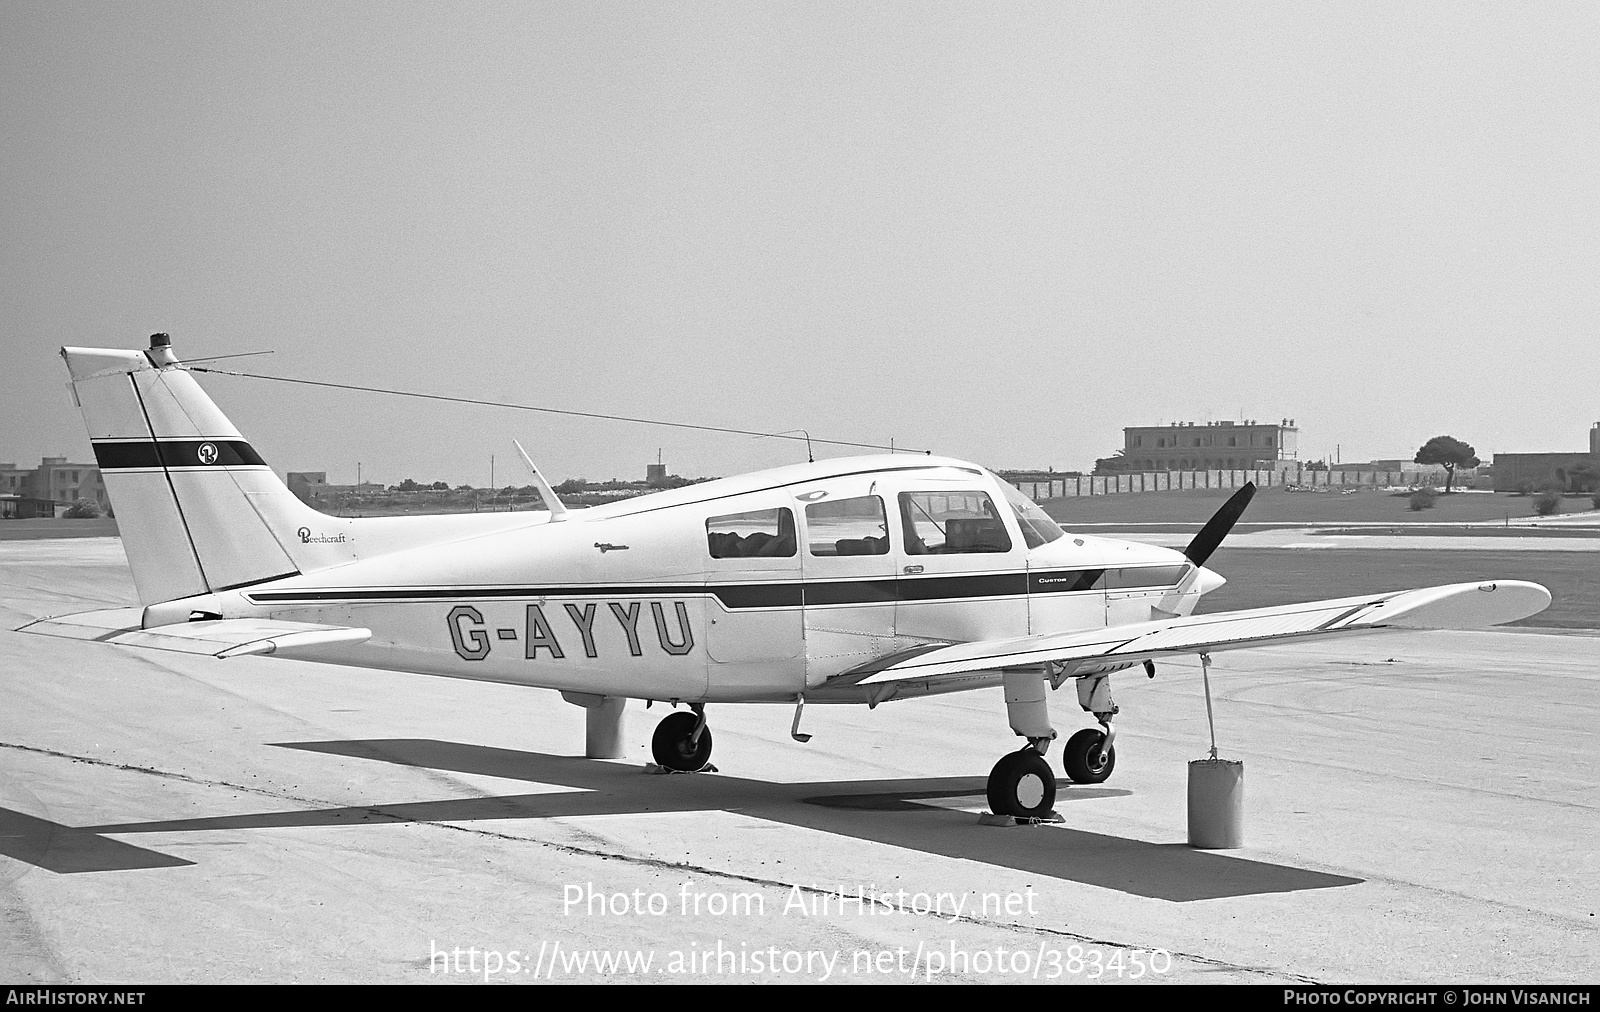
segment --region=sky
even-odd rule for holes
[[[1600,413],[1600,134],[1600,7],[1591,4],[351,3],[3,2],[0,15],[0,461],[92,457],[56,352],[61,345],[138,348],[164,330],[181,358],[273,350],[218,366],[342,383],[926,449],[998,468],[1084,469],[1121,447],[1123,425],[1294,417],[1303,458],[1405,457],[1440,433],[1492,452],[1582,450]],[[672,473],[708,477],[804,460],[805,445],[206,375],[200,382],[276,470],[326,470],[330,480],[489,482],[526,484],[510,440],[519,439],[550,478],[640,478],[659,452]]]

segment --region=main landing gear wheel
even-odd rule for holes
[[[693,739],[693,733],[701,718],[693,712],[676,712],[664,718],[658,725],[652,737],[652,751],[655,762],[666,769],[683,772],[697,772],[707,767],[712,751],[712,736],[708,727],[702,730],[697,743]]]
[[[1027,819],[1045,817],[1052,812],[1056,793],[1056,782],[1048,763],[1032,746],[1002,757],[992,770],[988,780],[987,795],[990,808],[995,814]]]
[[[1101,730],[1083,729],[1074,734],[1067,743],[1063,751],[1063,764],[1068,777],[1074,782],[1080,784],[1095,784],[1104,782],[1110,776],[1115,764],[1115,747],[1107,748],[1103,763],[1101,759],[1101,747],[1106,735]]]

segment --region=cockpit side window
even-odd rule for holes
[[[905,550],[908,555],[943,554],[1003,553],[1011,550],[1012,542],[997,508],[989,495],[980,491],[942,491],[938,492],[902,492],[898,498],[905,531]]]
[[[883,555],[888,553],[888,529],[883,500],[876,495],[836,500],[824,500],[806,506],[809,551],[812,556]]]
[[[711,558],[794,557],[798,548],[793,513],[787,508],[775,508],[709,518],[706,522],[708,547]]]
[[[1064,536],[1064,532],[1055,521],[1030,499],[1019,490],[1007,483],[1001,483],[1008,503],[1012,508],[1018,521],[1026,546],[1031,549],[1056,540]]]

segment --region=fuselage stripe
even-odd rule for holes
[[[426,602],[489,599],[714,596],[729,610],[814,606],[913,603],[962,599],[1102,592],[1101,569],[1040,574],[994,574],[843,581],[816,581],[751,584],[676,584],[588,585],[553,587],[518,586],[296,590],[265,590],[245,595],[254,603],[310,606],[333,603]]]

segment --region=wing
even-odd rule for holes
[[[358,643],[371,638],[369,629],[272,620],[242,619],[197,621],[141,629],[142,608],[127,608],[92,612],[39,620],[22,627],[17,631],[226,658],[251,654],[267,654],[315,660],[325,647]]]
[[[1118,669],[1157,657],[1214,652],[1321,637],[1375,632],[1392,629],[1468,629],[1504,624],[1541,612],[1550,602],[1550,593],[1542,586],[1517,580],[1444,586],[1148,622],[1084,631],[913,648],[841,674],[806,694],[808,701],[866,702],[872,705],[894,698],[950,692],[1001,684],[1000,669],[1049,665],[1052,681]]]

